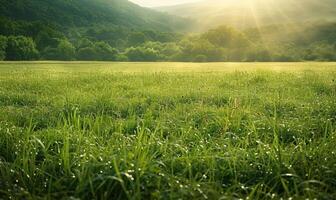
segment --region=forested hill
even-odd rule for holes
[[[206,0],[204,1],[213,2],[198,8],[187,8],[183,9],[184,14],[193,13],[202,19],[222,25],[198,34],[183,33],[179,31],[194,25],[187,20],[140,7],[126,0],[0,0],[0,60],[65,60],[130,61],[191,61],[196,62],[233,61],[308,61],[316,60],[336,61],[336,23],[332,22],[310,23],[296,22],[295,15],[299,19],[326,19],[332,21],[336,18],[334,0],[264,0]],[[250,17],[248,12],[236,12],[237,16],[245,15],[245,23],[250,22],[253,28],[240,29],[229,23],[231,18],[225,16],[236,10],[238,6],[248,5],[236,2],[251,2],[255,1],[264,2],[265,7],[254,4],[256,18]],[[288,12],[300,8],[301,4],[295,7],[280,2],[300,2],[304,5],[316,5],[316,11],[310,10],[306,6],[303,12]],[[220,6],[215,9],[216,5],[221,5],[228,6],[228,12],[223,12]],[[207,29],[207,26],[198,24],[202,29]],[[278,2],[278,6],[271,6],[273,2]],[[244,22],[239,18],[233,18],[239,22]],[[231,4],[220,4],[222,2],[231,2]],[[211,16],[217,16],[216,20],[212,20]],[[312,18],[300,18],[305,15]],[[206,6],[212,6],[213,10]],[[225,15],[215,15],[219,13]],[[322,4],[328,2],[331,4]]]
[[[162,31],[176,31],[186,27],[186,20],[157,12],[150,9],[144,8],[125,0],[0,0],[0,16],[11,20],[36,21],[46,22],[60,26],[73,27],[85,27],[97,25],[114,26],[120,26],[144,30],[145,29],[150,29]]]
[[[204,0],[198,2],[173,6],[156,8],[157,10],[171,14],[192,19],[196,21],[194,29],[203,31],[223,24],[238,28],[250,28],[270,25],[275,24],[302,23],[311,22],[332,21],[336,20],[336,0]]]
[[[126,0],[0,0],[0,60],[35,60],[37,59],[48,60],[128,60],[122,53],[126,48],[133,47],[148,41],[165,42],[172,42],[177,40],[181,36],[180,32],[187,30],[191,22],[180,17],[172,16],[155,11],[151,9],[141,7]]]

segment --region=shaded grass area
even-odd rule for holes
[[[334,199],[336,189],[336,65],[332,63],[301,63],[281,64],[277,63],[265,64],[216,64],[150,63],[145,64],[91,63],[59,63],[2,63],[0,67],[0,198],[29,199],[67,199],[71,198],[88,199],[222,199],[244,198],[255,199],[303,198]]]

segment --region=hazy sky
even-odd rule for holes
[[[200,0],[129,0],[142,6],[149,7],[165,6],[172,5],[187,3],[192,2],[196,2]]]

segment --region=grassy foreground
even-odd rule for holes
[[[281,198],[306,199],[336,199],[336,63],[224,63],[200,64],[166,63],[0,63],[0,199],[192,199],[277,199]]]

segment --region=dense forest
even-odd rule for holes
[[[0,0],[0,60],[86,60],[109,61],[175,61],[198,62],[231,61],[305,61],[336,61],[336,23],[328,22],[319,22],[267,25],[257,28],[237,29],[224,25],[199,33],[187,33],[188,25],[193,24],[189,20],[164,14],[141,7],[124,0],[115,0],[111,1],[101,0],[97,1],[89,0],[68,1],[64,0],[29,0],[29,4],[22,0],[9,1],[5,0]]]

